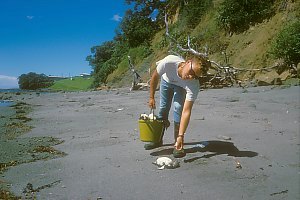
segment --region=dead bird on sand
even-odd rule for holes
[[[174,161],[171,159],[167,157],[160,157],[154,162],[152,163],[156,165],[157,165],[159,170],[166,169],[164,168],[169,169],[174,169],[180,167],[179,161],[175,160]]]

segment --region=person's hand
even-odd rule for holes
[[[155,99],[154,98],[150,98],[149,101],[149,103],[148,104],[151,109],[155,109],[156,107],[155,103]]]
[[[177,150],[179,150],[183,149],[184,140],[184,136],[178,136],[176,142],[174,146]]]

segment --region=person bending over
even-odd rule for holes
[[[160,78],[160,102],[158,115],[158,119],[163,119],[167,128],[170,124],[168,120],[169,112],[173,102],[174,114],[174,137],[175,141],[173,153],[174,157],[183,157],[185,154],[183,147],[184,138],[190,119],[193,104],[197,97],[200,87],[198,77],[207,72],[210,62],[200,57],[193,55],[186,59],[186,60],[181,57],[173,55],[169,55],[156,63],[157,66],[152,75],[150,83],[150,88],[149,107],[152,109],[156,109],[155,92]],[[161,141],[157,143],[153,143],[153,142],[145,144],[144,148],[147,150],[153,149],[162,146],[163,141],[161,137]]]

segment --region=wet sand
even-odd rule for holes
[[[164,146],[150,151],[143,150],[143,144],[139,139],[139,133],[137,121],[140,113],[149,112],[147,105],[148,91],[136,91],[130,92],[129,88],[107,91],[80,92],[68,93],[42,93],[38,95],[22,95],[14,98],[21,98],[34,109],[28,116],[33,119],[28,123],[34,127],[30,132],[18,138],[22,139],[40,137],[52,137],[65,141],[53,147],[59,151],[64,152],[68,155],[54,159],[40,160],[11,167],[2,174],[0,179],[6,182],[15,194],[24,198],[29,195],[38,199],[155,199],[220,199],[224,200],[257,199],[299,199],[299,149],[300,91],[298,86],[291,87],[277,87],[231,88],[200,91],[199,97],[195,103],[190,123],[185,139],[187,156],[179,159],[181,167],[174,169],[159,170],[152,163],[159,156],[167,156],[173,159],[172,152],[173,139],[172,126],[167,130],[164,139]],[[204,149],[192,148],[197,144],[205,141],[209,143]],[[241,167],[237,167],[237,162],[241,163]],[[172,113],[169,120],[172,121]],[[29,190],[28,185],[33,186]]]

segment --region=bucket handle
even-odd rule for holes
[[[153,117],[152,120],[154,120],[154,115],[155,117],[154,110],[156,109],[152,108],[150,110],[150,115],[151,113]]]
[[[154,117],[154,108],[151,108],[150,110],[150,114],[153,114]]]

